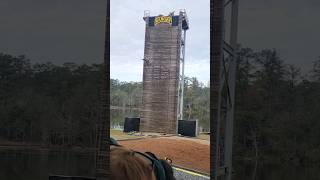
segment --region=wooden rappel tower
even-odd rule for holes
[[[146,10],[143,18],[146,24],[145,35],[145,41],[143,73],[143,90],[142,107],[140,113],[141,118],[140,127],[140,131],[145,132],[154,132],[176,134],[177,132],[177,122],[178,118],[181,118],[181,110],[183,106],[181,102],[183,95],[183,82],[184,57],[186,32],[189,28],[187,16],[185,10],[180,10],[179,14],[175,16],[174,12],[167,15],[150,16],[149,12]]]

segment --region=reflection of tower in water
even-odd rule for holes
[[[182,96],[182,92],[179,89],[181,81],[180,80],[180,70],[180,66],[183,66],[184,58],[184,49],[185,31],[189,28],[187,18],[185,11],[180,11],[178,15],[174,15],[173,11],[167,16],[160,15],[158,16],[149,16],[149,13],[145,13],[144,19],[146,24],[144,58],[143,79],[143,95],[141,113],[140,111],[141,119],[140,130],[146,132],[156,132],[171,133],[175,134],[177,131],[177,121],[181,116],[177,117],[180,113],[179,100]]]

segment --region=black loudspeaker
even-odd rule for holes
[[[124,124],[124,128],[123,132],[126,132],[139,131],[140,122],[140,118],[134,117],[136,118],[130,117],[126,117],[125,120]]]
[[[184,136],[196,137],[197,135],[197,121],[195,120],[178,120],[178,134],[180,134]]]

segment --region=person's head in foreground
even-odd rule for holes
[[[173,171],[171,166],[167,160],[158,159],[154,154],[148,152],[146,153],[142,153],[130,150],[120,146],[110,146],[110,161],[111,179],[114,180],[175,180],[173,175]]]

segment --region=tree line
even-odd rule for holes
[[[237,67],[235,121],[234,145],[235,149],[235,156],[276,161],[280,162],[287,161],[298,163],[309,163],[320,162],[320,110],[320,58],[315,60],[312,68],[308,73],[302,74],[300,69],[293,65],[285,64],[278,52],[274,49],[267,49],[259,51],[255,51],[249,48],[239,48],[238,52]]]
[[[139,111],[142,106],[142,82],[120,82],[119,80],[111,79],[111,87],[110,101],[112,106],[115,106],[119,108],[111,109],[111,123],[117,125],[123,125],[125,117],[135,117],[139,116]],[[199,125],[205,129],[205,131],[209,131],[209,125],[210,118],[209,107],[210,89],[202,83],[198,81],[196,77],[190,78],[186,77],[185,85],[184,94],[185,92],[184,101],[184,115],[183,119],[192,120],[198,119]]]
[[[96,123],[99,113],[99,99],[100,73],[101,65],[96,64],[90,65],[78,65],[74,63],[66,63],[62,65],[55,65],[51,63],[39,63],[31,64],[29,59],[24,56],[13,56],[1,53],[0,56],[0,140],[5,141],[28,142],[36,142],[49,145],[73,145],[94,146],[96,131]]]
[[[286,63],[275,49],[268,49],[257,51],[247,48],[238,48],[237,66],[234,132],[234,152],[235,158],[258,159],[285,161],[290,161],[298,163],[315,162],[320,161],[320,72],[320,59],[315,59],[312,69],[303,75],[298,67]],[[60,65],[55,65],[51,63],[32,63],[24,56],[13,56],[1,53],[0,58],[0,141],[34,142],[46,144],[94,146],[96,135],[96,123],[99,116],[99,90],[101,82],[101,64],[83,64],[67,63]],[[139,109],[142,101],[142,82],[123,82],[111,78],[110,85],[110,105],[117,108],[111,110],[111,124],[122,124],[124,116],[139,116]],[[210,124],[209,109],[210,87],[203,84],[195,78],[186,78],[185,84],[184,111],[184,119],[198,119],[201,127],[208,128]]]
[[[94,146],[97,128],[96,125],[99,114],[99,88],[101,84],[101,64],[95,64],[89,65],[85,64],[79,65],[75,63],[65,63],[61,65],[57,65],[50,63],[38,63],[32,64],[30,60],[24,56],[14,56],[0,53],[0,140],[22,142],[38,142],[46,144],[63,145],[75,145]],[[115,79],[111,79],[110,86],[111,124],[118,124],[123,125],[125,116],[139,116],[139,110],[142,100],[142,82],[121,82]],[[203,127],[209,127],[209,87],[206,87],[195,78],[189,78],[185,88],[185,100],[186,107],[184,112],[186,119],[199,119],[200,123]]]

